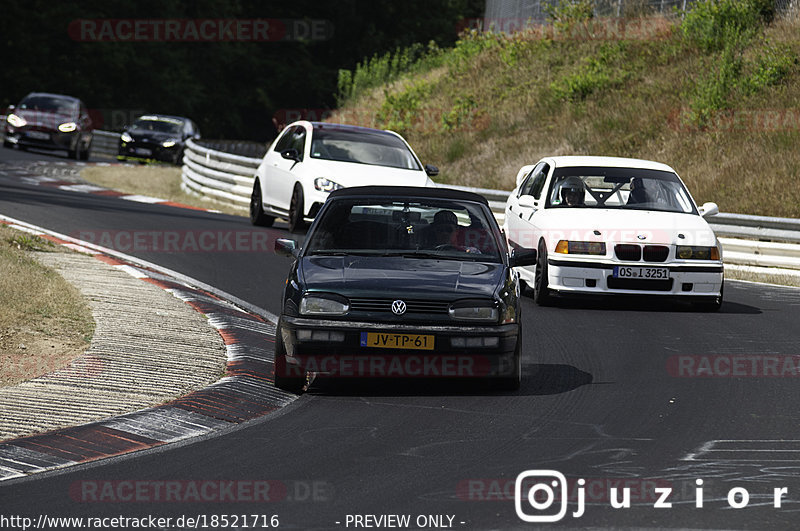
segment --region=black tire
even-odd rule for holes
[[[509,376],[505,376],[496,380],[495,387],[501,390],[508,391],[515,391],[519,389],[521,385],[521,335],[519,337],[514,355],[514,359],[513,363],[514,365],[512,374]]]
[[[305,223],[303,218],[304,206],[304,194],[301,186],[298,182],[295,186],[290,203],[288,225],[289,231],[293,233],[299,232],[305,228]]]
[[[3,141],[3,146],[4,148],[13,149],[14,145],[14,144],[6,140]]]
[[[275,217],[264,214],[259,180],[255,180],[254,186],[250,202],[250,220],[252,225],[268,227],[274,225]]]
[[[546,306],[552,304],[552,296],[548,286],[547,253],[545,243],[540,243],[538,251],[538,257],[535,271],[534,290],[534,301],[537,305]]]
[[[84,161],[88,161],[90,155],[92,143],[92,142],[91,138],[89,142],[86,146],[86,149],[83,151],[79,153],[79,160]]]
[[[720,294],[717,296],[706,298],[700,301],[694,303],[694,307],[698,310],[708,312],[715,312],[719,311],[721,307],[723,302],[724,292],[724,279],[723,283],[720,289]]]
[[[277,327],[276,334],[274,361],[274,381],[276,387],[288,392],[296,394],[301,394],[307,382],[307,377],[303,369],[295,369],[303,374],[296,376],[289,376],[285,357],[286,353],[281,337],[280,326]]]
[[[182,166],[183,164],[184,151],[181,148],[176,154],[172,162],[174,165],[178,166]]]

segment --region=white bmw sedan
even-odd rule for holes
[[[409,186],[434,186],[429,177],[439,174],[435,166],[423,165],[405,140],[395,132],[356,126],[304,121],[298,121],[287,126],[271,145],[256,172],[250,206],[250,218],[253,225],[271,226],[277,216],[287,219],[290,231],[295,232],[303,228],[307,220],[313,219],[331,191],[341,188],[366,185]]]
[[[719,213],[716,203],[706,203],[698,208],[682,181],[672,168],[660,163],[642,160],[608,157],[570,156],[544,158],[535,165],[525,166],[518,173],[516,186],[506,204],[504,230],[511,248],[537,248],[539,255],[536,265],[517,269],[522,280],[534,289],[534,300],[539,304],[550,304],[554,295],[620,294],[679,297],[707,310],[720,309],[723,296],[723,267],[721,245],[704,218]]]

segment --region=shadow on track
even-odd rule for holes
[[[518,391],[505,391],[494,388],[490,379],[396,378],[331,378],[319,377],[315,379],[307,393],[314,395],[357,396],[485,396],[489,395],[534,396],[561,394],[591,383],[593,379],[592,375],[570,365],[556,364],[535,364],[524,368],[522,384]]]

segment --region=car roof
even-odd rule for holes
[[[383,198],[398,198],[402,199],[413,198],[424,198],[447,199],[469,201],[481,203],[488,206],[488,200],[484,197],[475,193],[443,187],[422,187],[400,186],[362,186],[358,187],[351,187],[339,189],[330,193],[329,198],[368,196],[377,196]]]
[[[565,167],[588,167],[592,166],[601,167],[613,167],[628,168],[647,169],[672,172],[676,172],[668,165],[657,162],[641,159],[603,156],[558,156],[556,157],[548,157],[544,160],[550,160],[556,168]]]
[[[185,117],[170,115],[152,113],[148,113],[140,116],[135,120],[137,121],[143,119],[154,120],[167,119],[179,121],[189,121],[189,119]]]
[[[364,132],[381,133],[395,136],[397,134],[392,131],[355,125],[323,122],[309,122],[314,129],[331,129],[358,132]]]
[[[68,100],[77,103],[81,101],[77,98],[72,96],[60,94],[41,92],[34,92],[27,94],[23,100],[32,97],[40,97],[42,96],[51,97]]]

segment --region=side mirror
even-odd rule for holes
[[[512,251],[512,254],[510,258],[510,263],[511,267],[529,266],[533,265],[537,262],[538,254],[537,250],[533,249],[520,249]]]
[[[713,216],[719,213],[719,208],[717,204],[713,202],[706,202],[699,208],[699,212],[702,217],[708,217]]]
[[[525,208],[538,208],[538,202],[533,196],[529,195],[521,195],[518,200],[518,206]]]
[[[298,151],[294,148],[290,148],[281,152],[282,158],[293,161],[298,163],[301,162],[300,156]]]
[[[291,257],[295,257],[297,249],[297,243],[295,240],[282,238],[278,238],[275,242],[274,249],[275,253],[280,256]]]
[[[438,167],[428,164],[427,163],[424,167],[426,174],[430,177],[436,176],[440,173]]]

